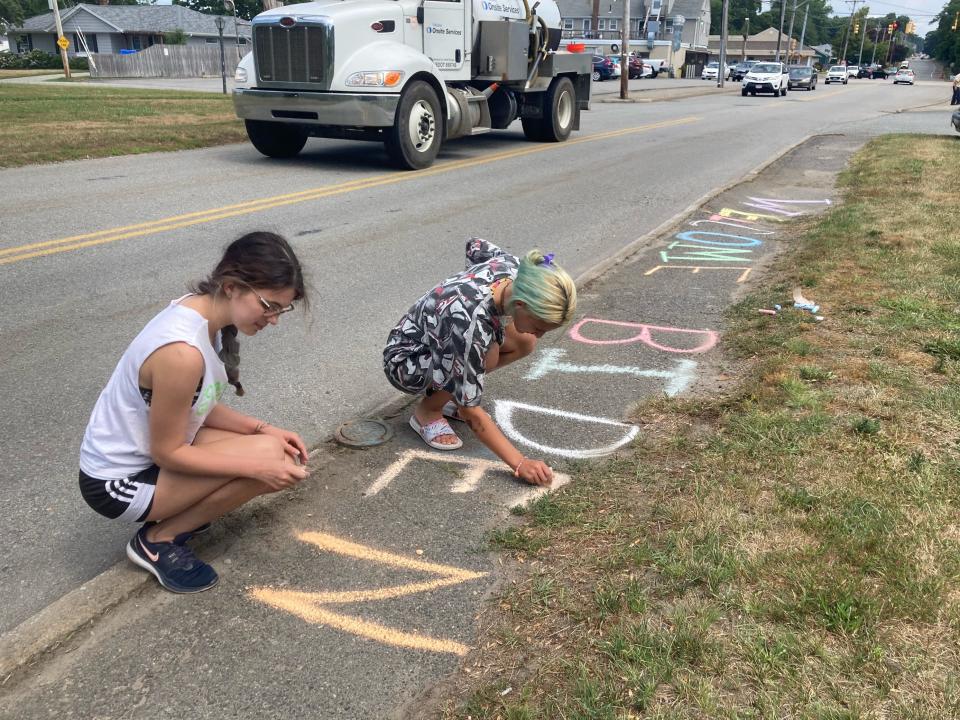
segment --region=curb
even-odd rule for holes
[[[92,624],[109,611],[139,592],[153,581],[152,576],[122,561],[67,594],[0,636],[0,687],[4,686],[14,675],[37,662],[42,656],[55,651],[79,631]],[[707,202],[741,183],[754,179],[758,174],[818,134],[810,134],[779,152],[739,178],[706,193],[686,208],[579,275],[574,279],[578,286],[587,285],[641,249],[644,245],[678,225]],[[395,415],[411,402],[409,396],[398,394],[365,411],[363,415]],[[329,439],[321,441],[309,454],[310,459],[318,454]]]

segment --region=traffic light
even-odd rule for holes
[[[892,30],[895,31],[898,29],[898,21],[897,23],[896,21],[892,23]]]
[[[892,23],[888,24],[888,33],[892,33],[895,27],[895,23]]]

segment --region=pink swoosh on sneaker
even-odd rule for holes
[[[138,542],[140,546],[147,556],[152,562],[157,562],[159,559],[159,554],[153,553],[147,549],[142,540],[143,539],[138,538]]]

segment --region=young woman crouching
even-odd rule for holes
[[[229,381],[242,393],[236,377],[230,378],[220,355],[237,360],[236,332],[251,336],[273,324],[307,297],[300,264],[288,242],[273,233],[253,232],[231,243],[210,277],[196,285],[194,292],[175,300],[150,321],[128,347],[94,407],[81,445],[79,483],[85,502],[107,518],[145,523],[127,544],[128,559],[153,574],[164,588],[179,593],[198,592],[211,588],[219,580],[216,571],[195,556],[185,542],[212,521],[261,494],[288,489],[308,476],[306,447],[298,435],[236,411],[219,402]]]

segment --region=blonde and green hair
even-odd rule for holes
[[[564,325],[571,319],[576,309],[577,299],[576,287],[570,275],[561,267],[553,262],[553,253],[545,254],[535,249],[526,254],[520,261],[517,276],[513,283],[509,311],[513,310],[515,303],[522,302],[530,313],[545,322],[555,325]]]

